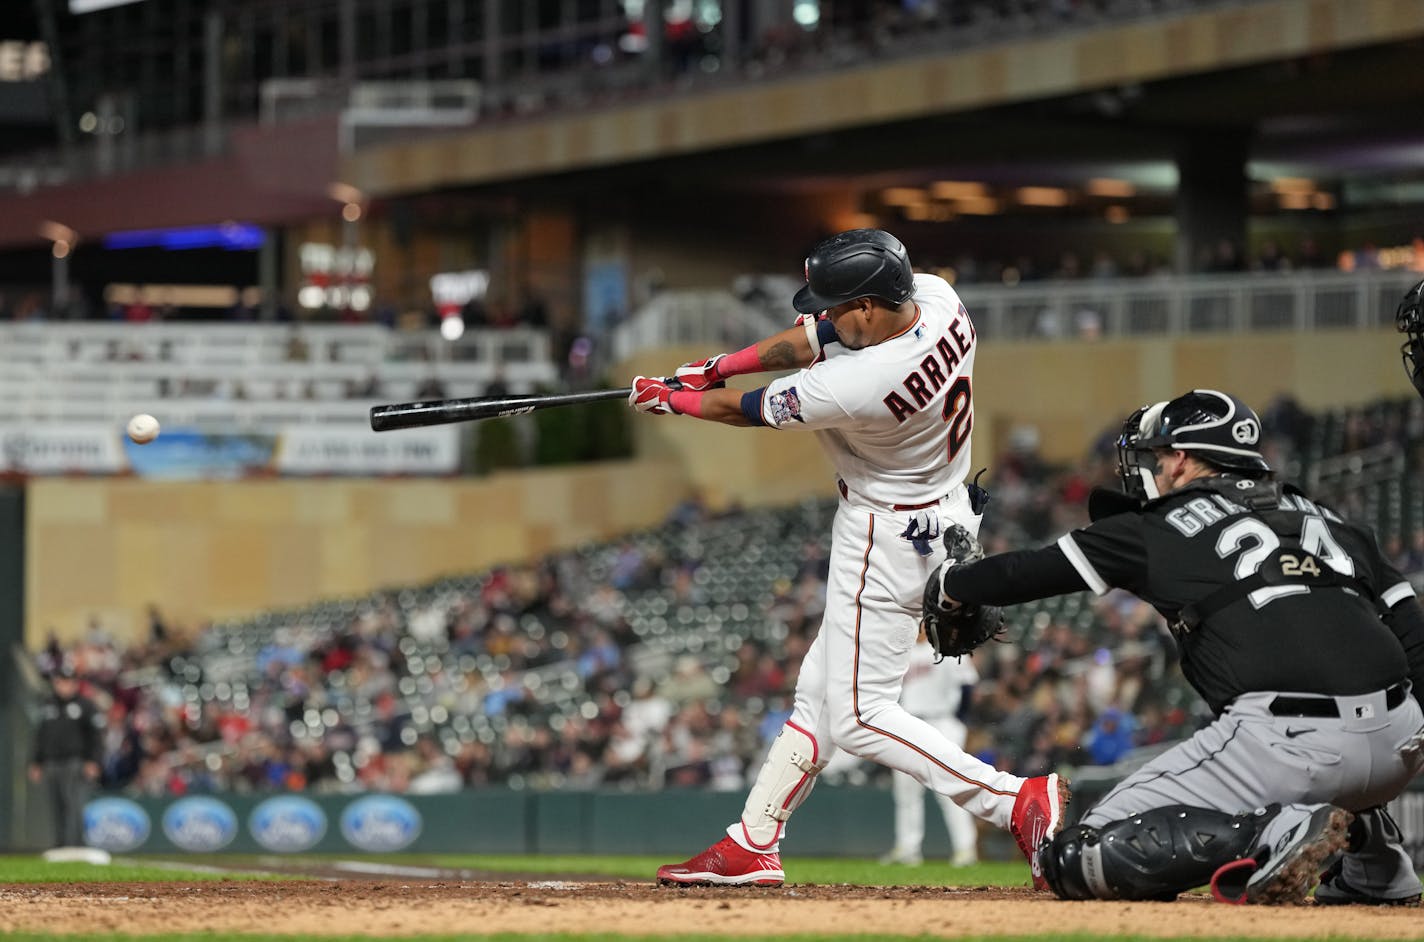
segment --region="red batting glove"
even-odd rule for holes
[[[825,315],[825,311],[798,314],[794,322],[793,326],[801,326],[810,321],[817,321],[823,319]]]
[[[718,366],[727,354],[720,354],[707,359],[684,364],[675,371],[674,378],[681,382],[684,389],[692,391],[702,391],[725,386],[725,379],[718,371]]]
[[[669,401],[673,391],[664,379],[636,376],[632,382],[632,390],[628,399],[629,406],[639,412],[654,414],[678,414]]]

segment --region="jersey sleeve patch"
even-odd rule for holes
[[[1062,536],[1058,541],[1058,546],[1073,567],[1083,579],[1089,588],[1097,595],[1102,595],[1108,592],[1110,587],[1106,581],[1092,564],[1073,538],[1071,533]]]
[[[1390,608],[1407,598],[1415,597],[1417,593],[1411,584],[1406,581],[1395,585],[1381,593],[1380,598],[1386,608]]]
[[[794,385],[783,390],[771,394],[767,400],[766,406],[771,418],[772,423],[779,425],[791,420],[804,422],[801,413],[801,402]]]

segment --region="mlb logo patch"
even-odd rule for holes
[[[773,394],[770,398],[769,405],[772,421],[776,424],[781,424],[789,420],[804,421],[801,417],[799,398],[795,387],[791,387],[783,392]]]

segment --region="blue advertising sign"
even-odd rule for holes
[[[324,835],[327,827],[326,815],[317,804],[303,797],[283,795],[267,799],[254,808],[248,820],[248,829],[254,839],[263,847],[274,852],[293,853],[306,851],[316,845]]]
[[[404,799],[388,795],[370,795],[354,801],[343,810],[340,820],[341,833],[350,844],[362,850],[379,853],[399,851],[411,845],[420,835],[423,825],[422,816],[412,804]]]
[[[113,852],[128,852],[142,846],[150,835],[151,823],[147,812],[133,801],[122,798],[104,797],[89,802],[84,808],[84,840],[90,846]]]
[[[235,478],[254,473],[265,472],[270,468],[277,440],[272,435],[232,435],[210,434],[191,429],[178,428],[165,430],[150,443],[139,445],[124,439],[125,456],[132,471],[143,477],[173,479]]]
[[[214,798],[198,796],[182,798],[168,807],[162,817],[163,834],[176,846],[187,851],[203,853],[221,850],[233,841],[238,831],[237,816],[227,804]]]

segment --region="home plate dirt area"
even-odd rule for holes
[[[1192,895],[1170,903],[1062,902],[1022,887],[878,887],[792,884],[782,888],[660,888],[648,883],[533,879],[519,882],[342,879],[282,882],[248,881],[0,885],[0,930],[94,935],[219,931],[312,936],[529,933],[792,935],[902,934],[952,937],[985,934],[1084,933],[1103,938],[1124,935],[1187,937],[1326,937],[1374,939],[1420,938],[1421,910],[1356,907],[1231,907]]]

